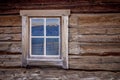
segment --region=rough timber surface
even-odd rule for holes
[[[49,67],[48,69],[48,67],[44,68],[40,67],[42,68],[33,68],[29,69],[21,68],[12,68],[4,69],[6,68],[0,69],[0,80],[120,80],[120,72],[116,72],[104,71],[90,71],[74,70],[64,70],[62,69]]]
[[[71,9],[71,12],[74,13],[111,13],[109,12],[114,13],[119,13],[120,11],[120,1],[118,0],[33,0],[35,1],[31,0],[23,0],[25,1],[17,0],[1,0],[0,3],[0,15],[15,14],[19,14],[19,11],[22,10],[29,10],[34,9],[32,10],[39,9],[50,9],[48,10],[53,9]]]

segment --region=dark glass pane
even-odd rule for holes
[[[50,39],[52,38],[47,38],[46,41],[46,55],[59,55],[59,39],[58,38],[54,38]]]
[[[59,27],[60,22],[59,24],[59,19],[53,18],[51,19],[46,19],[46,36],[59,36],[59,29],[60,25]]]
[[[32,36],[43,36],[44,34],[44,19],[33,19],[31,20],[32,24],[31,23],[32,26]]]
[[[32,38],[32,55],[43,55],[44,53],[44,39],[42,38]]]

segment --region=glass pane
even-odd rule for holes
[[[46,22],[46,36],[59,36],[59,28],[60,22],[59,24],[59,19],[55,18],[49,19],[47,17]]]
[[[47,38],[46,41],[46,55],[59,55],[59,38]]]
[[[32,38],[32,55],[43,55],[44,53],[44,39],[42,38]]]
[[[43,36],[44,34],[44,19],[33,19],[31,20],[32,30],[32,36]]]

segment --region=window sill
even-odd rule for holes
[[[58,62],[62,62],[64,60],[60,59],[37,59],[27,58],[28,61],[49,61],[47,62],[51,61],[50,62],[52,61],[55,62],[53,61]]]
[[[33,65],[37,65],[35,66],[39,65],[38,66],[44,65],[57,66],[63,66],[63,60],[61,59],[35,59],[27,58],[27,63],[32,66]]]

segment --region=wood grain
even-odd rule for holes
[[[76,69],[91,70],[115,70],[113,71],[117,70],[115,71],[120,70],[120,60],[119,56],[114,57],[116,56],[108,56],[102,57],[104,56],[100,57],[102,56],[83,56],[85,57],[81,56],[76,56],[74,55],[69,57],[70,61],[69,60],[70,63],[69,64],[71,69]]]
[[[0,26],[4,27],[5,26],[16,26],[14,27],[18,26],[21,26],[21,17],[20,16],[12,15],[9,15],[5,16],[0,16]]]
[[[12,54],[17,53],[22,53],[22,51],[21,42],[17,42],[13,41],[15,42],[0,42],[0,51],[3,51],[1,52],[0,53],[1,54],[7,53],[10,54],[8,53]]]
[[[21,41],[21,34],[0,34],[0,41]]]
[[[20,27],[0,27],[0,34],[21,34],[22,32],[22,28]]]
[[[120,43],[99,43],[101,42],[97,43],[85,43],[81,42],[83,43],[75,42],[69,42],[69,54],[75,55],[76,54],[81,55],[81,56],[85,55],[88,56],[86,55],[94,56],[95,55],[100,56],[104,56],[108,55],[117,56],[118,55],[119,57],[120,53],[119,54],[120,50]]]
[[[1,15],[14,14],[19,14],[19,11],[22,10],[33,10],[42,9],[40,10],[47,9],[57,9],[55,10],[62,9],[70,9],[72,13],[111,13],[109,12],[114,13],[119,13],[120,11],[120,1],[118,0],[104,0],[106,1],[100,0],[74,0],[76,1],[72,0],[54,0],[50,1],[46,0],[39,0],[33,1],[31,0],[27,1],[29,0],[22,1],[18,0],[20,1],[11,0],[13,1],[7,0],[3,1],[1,1],[0,8]]]

